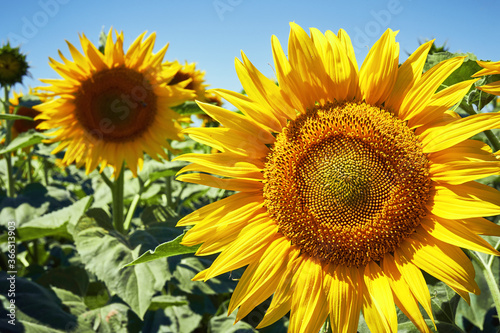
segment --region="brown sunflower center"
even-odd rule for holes
[[[416,136],[403,122],[384,110],[362,103],[331,104],[311,110],[290,123],[278,137],[266,164],[264,175],[266,180],[264,188],[265,205],[271,217],[278,223],[280,231],[304,252],[332,263],[353,266],[364,265],[371,260],[378,261],[388,252],[392,252],[400,243],[412,233],[424,215],[424,206],[429,198],[430,182],[428,161]]]
[[[143,134],[151,125],[155,117],[157,109],[157,98],[150,83],[143,74],[132,69],[124,67],[119,67],[98,72],[82,83],[76,94],[74,103],[76,118],[89,134],[100,140],[107,141],[130,141]]]

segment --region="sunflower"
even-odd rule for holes
[[[186,89],[194,91],[196,95],[194,99],[202,101],[206,101],[205,94],[205,90],[208,85],[204,84],[204,80],[205,72],[196,69],[196,63],[189,64],[186,62],[184,66],[180,65],[178,61],[175,61],[168,64],[167,66],[173,66],[178,69],[173,78],[169,84],[172,85],[179,84]]]
[[[21,83],[24,76],[29,74],[28,70],[29,66],[26,60],[26,54],[21,53],[19,47],[13,48],[8,43],[0,48],[0,86],[12,85],[16,83]]]
[[[145,32],[134,41],[126,53],[123,49],[123,33],[116,32],[116,42],[113,42],[112,30],[109,30],[103,54],[82,34],[80,38],[83,54],[68,42],[73,61],[69,60],[59,51],[63,64],[50,58],[50,65],[64,79],[46,79],[41,81],[52,85],[42,88],[45,95],[60,97],[36,107],[41,113],[37,118],[45,121],[37,128],[44,129],[58,129],[51,133],[53,137],[47,142],[60,142],[53,154],[66,148],[63,164],[68,165],[74,162],[79,167],[85,164],[87,174],[101,164],[100,173],[109,164],[118,175],[124,162],[136,177],[138,167],[142,168],[144,151],[156,160],[160,157],[167,158],[164,148],[172,149],[167,140],[182,140],[181,127],[177,120],[180,116],[170,108],[193,98],[194,93],[177,84],[169,84],[178,70],[179,66],[166,66],[162,61],[166,52],[168,44],[155,54],[152,53],[156,37],[155,32],[144,40]]]
[[[500,61],[496,62],[478,61],[477,62],[483,69],[474,74],[473,77],[476,77],[485,75],[489,75],[500,74]],[[500,96],[500,81],[497,81],[478,87],[479,89],[491,94],[495,95]]]
[[[218,88],[215,92],[243,112],[239,114],[213,105],[200,103],[203,110],[224,126],[217,128],[192,128],[185,130],[192,138],[219,150],[217,154],[186,154],[177,158],[192,163],[180,171],[179,180],[237,192],[180,219],[178,226],[194,225],[185,235],[182,244],[190,246],[202,243],[196,255],[220,254],[210,267],[195,276],[195,280],[205,280],[247,265],[230,301],[229,313],[238,308],[237,320],[242,319],[256,306],[273,295],[271,303],[258,328],[270,325],[290,311],[289,332],[317,332],[329,316],[333,332],[356,332],[360,310],[372,332],[397,332],[396,304],[422,332],[430,332],[419,310],[419,303],[432,320],[431,300],[421,269],[445,282],[463,298],[469,301],[469,293],[479,293],[472,264],[460,247],[497,255],[497,251],[478,235],[486,234],[500,236],[500,227],[482,217],[500,214],[500,192],[473,180],[499,173],[500,165],[487,144],[467,138],[477,133],[500,125],[500,114],[482,114],[462,119],[449,108],[461,100],[475,80],[459,83],[435,93],[439,86],[463,61],[463,56],[447,60],[421,74],[432,40],[422,45],[398,67],[399,47],[395,40],[396,32],[388,29],[371,49],[359,70],[349,36],[342,29],[337,34],[311,29],[311,36],[292,22],[287,58],[277,38],[273,35],[272,48],[278,85],[258,71],[243,53],[242,61],[236,60],[236,70],[247,96]]]
[[[33,108],[34,105],[41,103],[41,100],[38,102],[29,101],[29,103],[23,103],[23,94],[21,90],[19,93],[13,92],[13,98],[9,99],[10,104],[9,111],[11,114],[14,113],[16,107],[18,107],[16,114],[17,115],[29,117],[34,119],[34,118],[41,113]],[[20,133],[24,133],[31,129],[38,131],[41,131],[35,127],[40,124],[42,120],[31,121],[22,119],[18,119],[14,121],[11,129],[12,131],[12,139],[16,138]],[[33,96],[34,93],[32,89],[30,88],[28,96]]]

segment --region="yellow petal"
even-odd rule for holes
[[[279,41],[277,37],[273,35],[272,38],[272,46],[274,63],[275,65],[277,78],[280,86],[286,95],[290,100],[291,105],[299,112],[304,113],[309,106],[311,96],[308,96],[309,91],[302,89],[304,85],[299,74],[290,64],[286,57]]]
[[[290,242],[284,237],[279,237],[270,244],[259,260],[254,262],[248,266],[240,279],[236,288],[233,293],[228,309],[229,314],[239,306],[241,306],[237,314],[236,321],[240,320],[251,312],[251,310],[264,301],[274,293],[282,275],[286,272],[286,263],[294,259],[298,253],[295,251],[291,251]]]
[[[401,243],[400,248],[404,254],[407,260],[412,262],[420,268],[452,287],[474,293],[480,293],[479,288],[474,280],[475,272],[473,267],[469,259],[465,255],[460,248],[445,243],[438,240],[419,228],[416,229],[418,231]]]
[[[435,193],[432,202],[428,207],[431,213],[443,218],[450,219],[463,219],[475,217],[492,216],[500,214],[500,192],[489,186],[472,181],[458,185],[439,184],[435,186]]]
[[[410,119],[419,114],[428,104],[437,89],[441,84],[450,74],[452,72],[460,66],[463,61],[464,57],[458,57],[446,60],[436,65],[426,72],[414,86],[407,93],[399,109],[399,118],[405,120]]]
[[[478,80],[467,80],[453,85],[442,90],[435,94],[423,110],[409,119],[408,126],[413,129],[421,126],[430,127],[446,118],[445,114],[451,107],[460,102],[469,90],[472,84]]]
[[[282,128],[281,124],[274,115],[266,111],[260,104],[253,100],[248,97],[238,93],[223,89],[213,89],[212,91],[221,97],[225,99],[239,110],[248,117],[261,126],[266,129],[276,132],[280,132]]]
[[[199,102],[197,102],[201,109],[224,126],[230,128],[240,131],[252,136],[265,144],[273,143],[275,139],[269,131],[250,119],[248,119],[243,116],[215,105]]]
[[[348,267],[340,265],[336,267],[331,264],[327,266],[324,279],[325,287],[325,291],[328,295],[328,305],[329,309],[331,326],[333,332],[346,333],[353,333],[357,332],[360,311],[362,307],[363,287],[363,281],[361,277],[363,273],[356,267]]]
[[[331,54],[331,59],[328,59],[329,63],[329,67],[327,67],[327,71],[332,79],[335,87],[332,91],[332,98],[333,98],[339,101],[346,100],[351,101],[355,96],[359,95],[359,78],[358,78],[356,65],[349,59],[348,54],[341,40],[331,31],[327,31],[325,35],[329,42],[332,55]]]
[[[256,141],[254,137],[239,131],[231,129],[218,127],[220,128],[187,128],[184,132],[190,136],[194,140],[224,152],[228,151],[238,155],[247,156],[254,159],[258,159],[267,156],[270,149],[260,142]]]
[[[195,173],[181,175],[176,178],[179,181],[204,185],[227,190],[236,191],[252,192],[263,188],[263,184],[259,182],[252,179],[246,179],[242,178],[236,179],[225,179],[205,174]]]
[[[434,320],[431,305],[431,300],[429,291],[426,282],[420,269],[411,262],[404,254],[401,249],[402,248],[397,248],[394,253],[394,257],[396,266],[410,289],[412,293],[427,313],[433,322],[434,324]]]
[[[387,277],[393,293],[395,303],[398,307],[416,326],[421,332],[430,332],[430,331],[421,313],[417,302],[408,285],[399,271],[394,261],[394,258],[388,253],[384,256],[383,263],[383,270]]]
[[[227,215],[227,217],[238,216],[240,210],[244,211],[248,210],[248,205],[253,205],[253,202],[263,203],[262,193],[258,192],[257,193],[241,192],[229,196],[198,209],[182,218],[177,224],[177,227],[191,225],[199,223],[211,223],[215,221],[218,221]],[[229,212],[224,211],[229,207],[231,208]]]
[[[496,95],[500,95],[500,81],[496,81],[497,82],[490,83],[479,87],[477,88],[485,92]]]
[[[261,105],[265,106],[268,113],[274,114],[276,118],[280,121],[282,126],[286,126],[286,119],[294,119],[296,115],[294,110],[286,101],[283,97],[280,87],[273,81],[264,76],[249,60],[243,52],[242,53],[243,66],[240,66],[241,63],[237,62],[237,72],[245,91],[250,98],[256,101]]]
[[[301,27],[292,22],[289,27],[291,27],[288,45],[288,55],[290,63],[293,69],[297,71],[302,81],[302,86],[307,87],[306,90],[310,90],[313,94],[308,95],[306,100],[302,101],[311,108],[316,101],[322,104],[329,100],[329,93],[325,84],[330,79],[327,75],[322,61],[317,49],[311,39]]]
[[[463,224],[454,220],[443,219],[435,216],[428,216],[421,220],[422,227],[432,236],[442,241],[459,247],[494,255],[500,255],[500,252],[496,251],[491,245],[482,238],[472,232]]]
[[[368,104],[376,105],[385,101],[394,87],[398,71],[399,45],[395,40],[396,33],[389,29],[387,29],[380,39],[376,42],[370,50],[361,67],[359,74],[359,82],[362,94],[365,100]]]
[[[206,280],[229,271],[245,266],[261,257],[267,246],[281,235],[277,233],[278,228],[274,221],[269,221],[266,223],[259,223],[251,224],[244,228],[238,236],[238,238],[226,249],[222,252],[212,264],[206,274],[205,279]]]
[[[429,153],[438,151],[452,146],[467,139],[476,134],[486,130],[500,127],[500,113],[488,113],[486,114],[478,114],[460,119],[452,122],[430,133],[421,139],[424,153]]]
[[[432,179],[438,182],[445,182],[449,184],[456,185],[475,180],[487,177],[491,175],[496,175],[500,174],[500,161],[489,162],[477,161],[457,161],[453,162],[450,162],[446,164],[430,164],[430,172]]]
[[[397,332],[397,317],[394,300],[387,276],[375,262],[371,261],[365,268],[364,276],[365,288],[363,295],[363,314],[367,324],[372,332]]]
[[[311,257],[303,260],[294,275],[292,281],[292,289],[293,287],[291,313],[290,317],[289,330],[293,332],[318,332],[327,318],[328,314],[327,297],[323,285],[323,266],[320,261]]]
[[[423,44],[414,52],[407,59],[398,69],[396,81],[392,90],[389,95],[385,104],[386,107],[393,110],[396,115],[398,114],[399,108],[403,100],[407,93],[421,77],[426,58],[430,48],[432,46],[434,39]]]
[[[475,233],[479,235],[488,235],[500,237],[500,226],[482,217],[477,218],[465,219],[458,221],[466,225],[468,229]]]
[[[293,277],[296,273],[296,268],[303,262],[303,257],[298,257],[300,250],[292,246],[292,251],[297,253],[296,259],[288,261],[285,273],[282,276],[274,294],[271,303],[264,316],[264,317],[257,327],[258,329],[270,325],[280,319],[290,311],[292,302],[292,281]]]

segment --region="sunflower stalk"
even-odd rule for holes
[[[14,183],[12,163],[12,158],[11,153],[4,154],[7,165],[7,197],[14,197],[15,192],[14,189]],[[3,101],[4,113],[9,113],[9,102],[8,97],[9,99],[10,86],[6,85],[4,88],[4,99]],[[9,145],[11,141],[11,129],[13,122],[10,120],[6,120],[6,129],[5,146]]]
[[[112,196],[112,215],[113,225],[116,231],[124,234],[126,229],[125,230],[124,225],[125,227],[123,209],[124,211],[124,169],[122,165],[121,171],[113,182],[102,172],[100,174],[103,180],[110,189]]]
[[[480,268],[482,272],[492,296],[495,307],[498,313],[500,314],[500,290],[496,280],[495,276],[492,271],[492,265],[493,261],[490,259],[486,262],[474,251],[467,250],[467,252],[471,258]]]
[[[115,180],[112,192],[113,206],[113,225],[117,231],[123,234],[125,233],[123,212],[124,206],[124,170],[123,165],[119,174]]]

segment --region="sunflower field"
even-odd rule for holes
[[[203,70],[193,63],[170,60],[167,45],[156,45],[156,33],[127,36],[127,30],[104,29],[95,44],[82,32],[48,60],[54,74],[52,78],[39,78],[41,85],[20,91],[12,88],[30,75],[29,54],[10,42],[0,45],[1,138],[0,149],[0,332],[224,332],[265,332],[498,332],[500,328],[500,224],[500,62],[479,59],[472,53],[455,53],[431,40],[424,42],[403,61],[395,30],[386,29],[373,44],[363,62],[358,64],[349,32],[303,28],[291,22],[288,42],[271,37],[274,78],[267,78],[243,52],[234,65],[244,91],[210,89]]]

